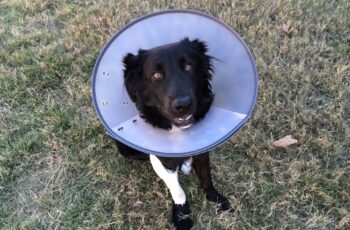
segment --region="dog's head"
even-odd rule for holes
[[[123,61],[125,66],[124,73],[124,82],[129,95],[137,107],[142,117],[148,122],[157,127],[169,129],[174,125],[181,128],[185,128],[190,126],[205,116],[213,100],[210,83],[212,70],[211,57],[206,54],[207,50],[206,45],[202,42],[198,40],[191,41],[186,38],[179,42],[156,47],[149,50],[139,50],[137,56],[129,53],[124,57]]]

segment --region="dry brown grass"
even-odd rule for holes
[[[82,1],[2,0],[0,7],[0,228],[8,229],[170,229],[170,194],[148,164],[127,161],[121,158],[111,140],[106,137],[91,105],[90,78],[94,63],[100,50],[113,33],[136,17],[162,9],[175,8],[192,8],[201,10],[217,17],[231,26],[243,37],[254,55],[259,73],[259,98],[252,118],[239,133],[212,153],[214,181],[218,189],[229,198],[235,210],[233,214],[216,214],[213,205],[205,200],[195,175],[180,178],[191,203],[195,229],[348,229],[350,225],[350,72],[350,4],[348,0],[330,1],[278,1],[223,1],[166,1]],[[272,141],[291,133],[300,143],[286,151],[273,148]],[[282,34],[279,28],[285,23],[294,27],[290,38]]]

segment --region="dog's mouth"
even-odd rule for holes
[[[179,128],[184,129],[188,128],[192,126],[194,122],[194,119],[192,114],[189,114],[179,117],[173,119],[173,124]]]

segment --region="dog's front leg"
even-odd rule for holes
[[[173,216],[172,220],[177,229],[190,229],[193,225],[193,221],[187,216],[190,214],[190,210],[188,202],[186,200],[186,196],[184,192],[179,183],[178,176],[178,171],[177,169],[174,171],[166,169],[158,158],[154,155],[150,155],[150,160],[153,168],[159,177],[163,180],[170,191],[173,201]]]
[[[213,185],[213,184],[210,171],[210,167],[209,152],[199,155],[193,157],[193,167],[196,173],[199,178],[201,185],[206,194],[206,198],[211,201],[215,202],[219,205],[218,210],[219,211],[226,211],[231,210],[230,204],[227,198],[217,192]]]

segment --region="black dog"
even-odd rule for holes
[[[153,48],[149,50],[139,50],[137,55],[128,53],[123,60],[125,66],[124,75],[125,86],[129,95],[136,106],[142,118],[155,127],[169,130],[176,127],[182,129],[190,127],[205,116],[211,106],[214,96],[211,90],[210,82],[212,75],[211,57],[206,54],[207,48],[205,44],[198,40],[191,41],[186,38],[179,42]],[[177,229],[190,229],[194,223],[188,216],[190,209],[185,194],[178,181],[178,169],[188,173],[192,164],[208,200],[216,202],[219,206],[220,211],[230,210],[230,205],[227,198],[219,194],[213,186],[209,164],[209,152],[192,157],[174,158],[158,157],[139,152],[119,142],[116,142],[120,152],[125,158],[142,160],[150,159],[153,167],[157,174],[163,179],[170,191],[173,199],[173,222]]]

